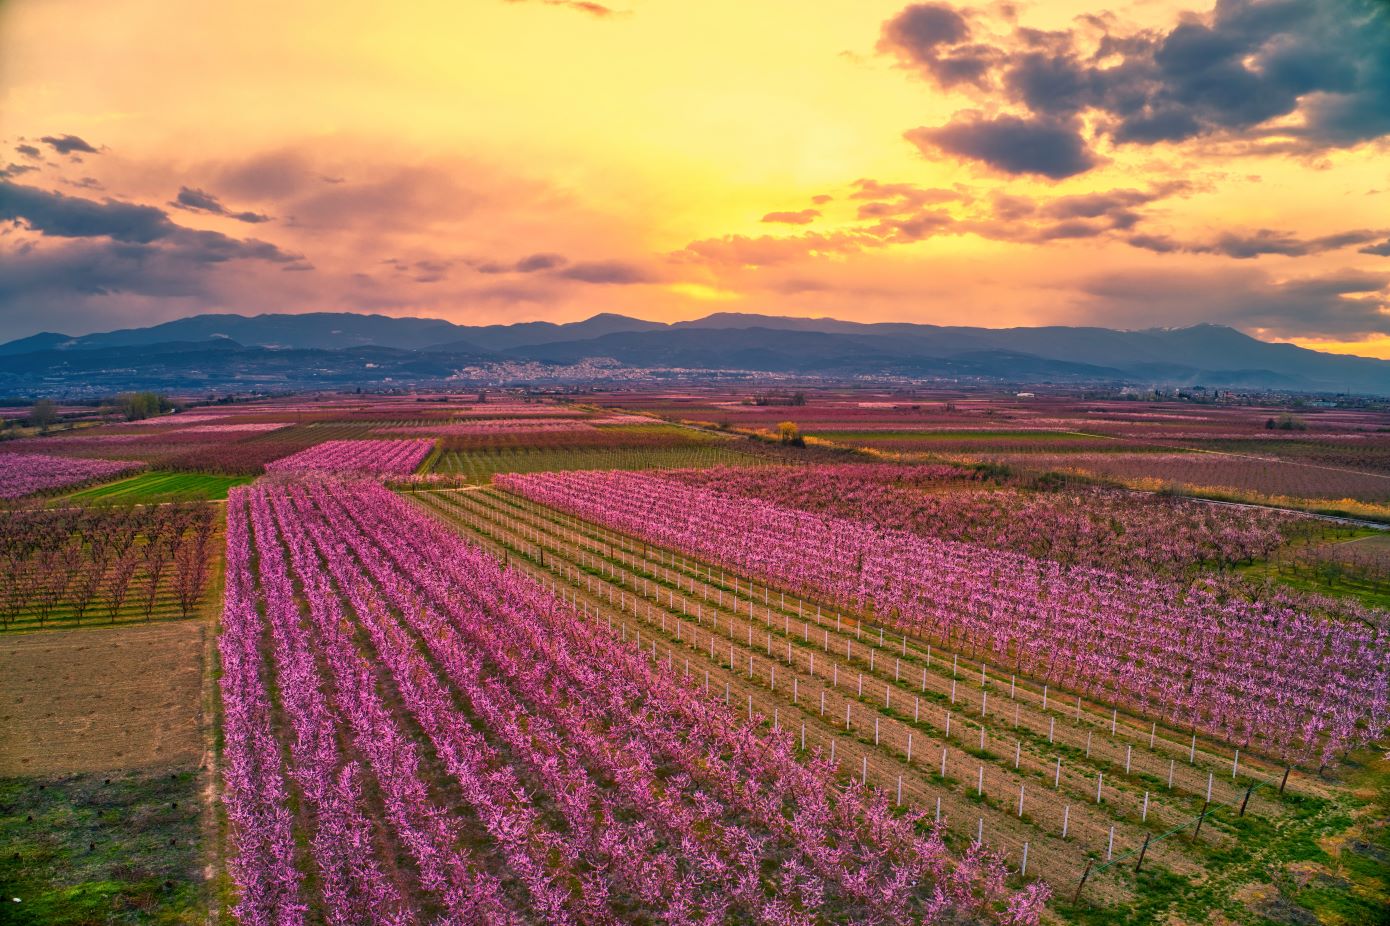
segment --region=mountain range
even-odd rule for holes
[[[288,387],[421,383],[443,379],[462,366],[513,361],[560,367],[602,358],[636,369],[748,371],[831,378],[894,377],[1004,383],[1117,383],[1390,395],[1390,361],[1321,353],[1292,345],[1263,342],[1226,326],[1210,325],[1130,331],[1093,327],[990,328],[883,323],[725,313],[670,324],[605,313],[574,323],[531,322],[471,327],[438,319],[341,313],[256,315],[203,314],[147,327],[76,336],[45,332],[0,345],[0,392],[18,395],[46,387],[129,388],[134,386],[195,389],[278,384]]]

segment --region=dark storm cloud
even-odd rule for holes
[[[26,243],[8,253],[0,252],[0,304],[6,307],[0,315],[0,330],[12,337],[43,330],[80,332],[149,324],[152,311],[158,317],[177,317],[226,300],[226,279],[209,272],[232,254],[216,239],[192,239],[178,244],[121,242],[103,238],[57,240],[36,246]],[[301,261],[279,264],[280,270],[309,270],[311,266]],[[256,252],[253,244],[237,253]]]
[[[80,137],[69,134],[58,136],[44,136],[38,139],[60,154],[84,153],[99,154],[99,150]]]
[[[767,213],[761,218],[761,222],[768,223],[777,223],[799,225],[809,224],[822,215],[819,210],[808,208],[797,211],[776,211]]]
[[[1268,255],[1299,257],[1326,252],[1375,241],[1387,234],[1387,230],[1356,230],[1309,238],[1301,237],[1289,232],[1271,229],[1260,229],[1250,232],[1226,232],[1207,242],[1182,242],[1165,235],[1134,235],[1127,240],[1134,247],[1161,253],[1180,252],[1202,254],[1215,254],[1242,260],[1252,259]],[[1377,253],[1372,246],[1359,249],[1364,253]]]
[[[475,268],[478,272],[488,274],[517,273],[532,273],[559,268],[568,263],[568,259],[562,255],[553,253],[537,253],[522,258],[512,263],[501,263],[490,261],[475,264]]]
[[[1370,254],[1370,255],[1390,257],[1390,237],[1386,240],[1378,244],[1370,245],[1359,249],[1360,253]]]
[[[0,219],[22,224],[45,238],[78,239],[110,239],[108,251],[133,261],[141,254],[158,252],[160,257],[186,264],[218,264],[233,260],[256,260],[289,265],[302,263],[302,257],[282,250],[273,244],[255,239],[236,239],[218,232],[189,229],[172,222],[164,211],[155,207],[108,200],[99,202],[0,180]],[[118,245],[141,245],[146,251],[121,250]]]
[[[1184,245],[1170,236],[1159,234],[1135,234],[1128,239],[1128,243],[1134,247],[1162,254],[1180,252],[1184,250]]]
[[[998,51],[989,45],[971,42],[972,30],[965,15],[945,3],[923,3],[909,6],[884,25],[878,47],[880,51],[896,55],[903,64],[922,70],[943,88],[963,83],[982,85],[997,61]]]
[[[1162,271],[1112,273],[1082,281],[1079,287],[1087,302],[1083,317],[1076,319],[1118,327],[1149,327],[1159,318],[1168,326],[1208,322],[1259,329],[1276,336],[1345,338],[1390,334],[1390,295],[1386,295],[1390,276],[1347,272],[1278,282],[1252,268],[1242,267],[1209,272]]]
[[[146,244],[90,240],[79,240],[56,247],[27,250],[23,260],[0,260],[0,303],[22,309],[26,304],[47,306],[77,297],[130,293],[161,297],[195,296],[205,292],[202,275],[194,264],[170,259],[159,247]],[[52,330],[54,321],[36,323],[35,330]]]
[[[174,201],[170,205],[183,210],[208,213],[235,219],[242,222],[255,224],[269,221],[269,216],[251,211],[234,211],[229,209],[215,196],[200,189],[183,186]]]
[[[1246,259],[1268,254],[1288,256],[1303,256],[1367,243],[1387,233],[1383,230],[1379,231],[1360,230],[1312,238],[1301,238],[1290,233],[1267,229],[1262,229],[1250,234],[1229,233],[1223,234],[1209,247],[1213,252],[1240,259]]]
[[[225,261],[245,259],[287,264],[303,262],[302,256],[284,251],[274,244],[256,239],[238,239],[213,231],[181,229],[171,240],[172,251],[188,259],[204,263],[220,263]]]
[[[537,253],[521,259],[513,266],[517,272],[528,273],[558,268],[567,263],[567,259],[562,255],[550,253]]]
[[[615,284],[622,285],[654,282],[655,278],[649,271],[634,264],[613,260],[571,262],[567,257],[554,253],[536,253],[512,262],[485,261],[479,262],[469,261],[476,271],[485,274],[522,274],[529,275],[544,274],[547,278],[594,284]]]
[[[138,243],[146,243],[172,235],[178,228],[161,209],[109,200],[101,202],[46,191],[0,180],[0,220],[22,221],[34,230],[48,236],[73,238],[107,236],[119,241]]]
[[[1053,179],[1062,179],[1084,172],[1097,164],[1098,160],[1081,136],[1079,123],[1074,120],[1043,118],[1023,118],[1007,115],[990,118],[977,112],[957,114],[945,127],[911,129],[903,135],[929,157],[938,151],[961,158],[979,161],[1005,173],[1041,175]]]
[[[591,262],[578,262],[554,273],[556,277],[585,283],[627,285],[653,282],[654,278],[649,272],[635,265],[619,261],[593,261]]]
[[[964,82],[1029,112],[1026,125],[1049,127],[1059,160],[1044,157],[1045,176],[1066,176],[1095,166],[1079,136],[1068,138],[1062,129],[1083,114],[1091,117],[1097,132],[1116,145],[1147,145],[1213,136],[1254,145],[1269,143],[1309,153],[1342,147],[1390,134],[1390,4],[1368,0],[1220,0],[1205,16],[1186,15],[1170,30],[1122,33],[1109,20],[1093,17],[1077,30],[1050,32],[1017,28],[984,51],[966,16],[940,4],[910,6],[884,25],[879,48],[941,87]],[[988,123],[977,120],[915,131],[914,142],[936,131],[955,143],[942,149],[1016,173],[1034,159],[1020,158],[1013,165],[1000,156]],[[949,64],[958,58],[976,63],[968,78],[959,77]]]

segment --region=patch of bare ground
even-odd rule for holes
[[[202,725],[206,623],[191,620],[149,625],[25,634],[0,638],[0,776],[27,776],[199,764],[205,749]]]

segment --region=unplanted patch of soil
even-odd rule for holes
[[[148,625],[35,633],[0,638],[0,776],[39,775],[136,768],[197,762],[202,754],[202,679],[205,666],[204,622],[191,620]]]

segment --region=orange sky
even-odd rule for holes
[[[356,310],[439,316],[466,323],[577,319],[605,310],[671,320],[724,310],[974,325],[1096,324],[1130,328],[1212,321],[1325,349],[1389,357],[1390,246],[1390,95],[1376,96],[1373,52],[1360,59],[1356,42],[1386,26],[1384,17],[1359,22],[1350,42],[1314,0],[1277,0],[1310,18],[1270,25],[1259,15],[1271,0],[1230,0],[1246,13],[1217,22],[1207,3],[1139,2],[1104,8],[1072,1],[941,5],[911,18],[905,2],[744,0],[568,2],[244,2],[233,4],[12,0],[0,7],[0,126],[11,222],[0,238],[0,339],[51,329],[77,334],[210,311]],[[1237,101],[1184,81],[1195,65],[1160,73],[1175,53],[1152,51],[1182,23],[1249,44],[1230,59],[1260,77]],[[1093,54],[1106,36],[1152,42],[1148,51],[1098,57],[1085,104],[1021,95],[1017,68],[1029,53],[1053,61]],[[1117,74],[1132,67],[1157,116],[1199,124],[1183,138],[1128,140]],[[944,78],[946,65],[975,54],[988,68],[972,82]],[[1290,112],[1248,113],[1273,88],[1289,92]],[[1303,42],[1298,76],[1281,55],[1291,35]],[[1050,135],[1000,138],[993,130],[1026,123]],[[1047,154],[1062,128],[1082,150]]]

